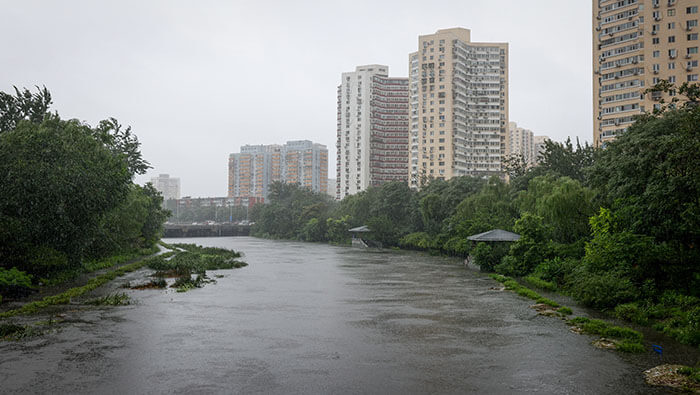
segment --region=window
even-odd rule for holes
[[[660,52],[659,50],[655,50],[654,52],[653,50],[652,57],[656,58],[660,57]]]
[[[670,16],[674,16],[675,14],[675,9],[668,9],[667,11],[667,15]]]
[[[668,23],[668,29],[670,30],[675,28],[675,22],[670,22],[672,23]]]
[[[659,44],[659,39],[660,38],[656,37],[652,39],[652,44]]]
[[[658,72],[660,69],[660,68],[659,64],[653,64],[653,70],[654,72]]]
[[[698,40],[698,34],[696,33],[692,33],[687,35],[687,40],[690,41]]]
[[[655,20],[660,20],[661,16],[660,18],[660,12],[658,11],[654,11],[652,15]]]
[[[670,58],[676,58],[677,56],[677,50],[675,49],[670,49],[668,52]]]
[[[698,7],[696,6],[692,6],[694,7],[687,7],[686,10],[686,14],[693,14],[698,13]]]
[[[669,36],[668,38],[668,42],[670,43],[674,43],[675,41],[675,36]]]
[[[672,62],[668,64],[668,69],[671,70],[675,69],[675,64],[676,63]]]
[[[690,20],[686,21],[686,28],[689,29],[693,28],[698,26],[698,21],[696,20]]]
[[[690,82],[698,81],[698,74],[689,74],[687,77],[687,81]]]
[[[674,76],[669,76],[668,81],[671,83],[675,83],[676,81],[676,77]]]
[[[697,54],[698,52],[698,47],[689,47],[691,48],[687,48],[687,53],[688,55],[693,54]]]

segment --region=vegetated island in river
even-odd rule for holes
[[[179,292],[184,292],[217,282],[209,276],[206,271],[241,268],[248,264],[238,259],[243,255],[239,252],[220,248],[198,246],[193,244],[176,244],[171,246],[161,242],[162,246],[168,249],[159,254],[139,259],[133,262],[111,267],[103,272],[98,272],[83,285],[72,287],[62,292],[31,301],[15,300],[13,304],[20,306],[0,313],[0,340],[16,340],[36,336],[53,329],[64,321],[66,311],[91,306],[113,306],[130,304],[131,298],[125,293],[116,293],[98,297],[91,297],[91,293],[108,282],[132,272],[142,270],[141,275],[121,285],[122,288],[139,290],[172,288]]]

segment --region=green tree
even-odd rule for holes
[[[536,177],[530,180],[527,191],[521,191],[518,196],[518,201],[521,213],[528,212],[534,213],[542,217],[545,225],[549,226],[552,230],[552,239],[561,243],[571,243],[586,239],[590,236],[589,219],[596,211],[596,207],[593,201],[593,191],[583,186],[577,181],[567,177],[557,177],[550,175]]]
[[[56,116],[51,116],[39,124],[28,122],[20,122],[15,129],[0,134],[0,226],[3,230],[0,234],[0,261],[3,265],[21,260],[33,246],[44,246],[66,254],[74,264],[78,262],[88,244],[95,236],[105,215],[119,205],[130,192],[131,176],[123,160],[94,138],[92,128],[77,121],[62,121]]]
[[[656,270],[649,270],[660,288],[672,288],[699,293],[700,286],[700,198],[700,107],[688,106],[681,109],[666,112],[658,116],[648,115],[642,117],[617,139],[609,143],[601,153],[590,171],[591,184],[596,190],[598,199],[604,207],[610,208],[617,224],[615,238],[627,235],[649,236],[654,243],[663,248],[665,259],[656,261]],[[648,248],[629,252],[636,255],[636,261],[643,261]]]
[[[516,222],[514,228],[515,232],[521,236],[519,240],[513,243],[510,247],[509,256],[512,257],[509,261],[510,262],[505,274],[521,276],[529,274],[541,263],[551,255],[548,246],[548,242],[551,236],[551,229],[544,224],[543,218],[529,212],[525,212]]]
[[[575,149],[569,137],[564,143],[555,142],[550,140],[545,140],[545,149],[539,160],[539,167],[546,172],[551,172],[560,176],[565,176],[585,184],[586,180],[584,170],[592,165],[594,161],[595,151],[594,147],[586,143],[582,146],[577,138]]]
[[[48,114],[48,109],[52,102],[51,95],[49,91],[45,87],[41,88],[36,87],[38,93],[32,93],[27,89],[20,90],[14,86],[15,96],[4,92],[0,92],[0,134],[14,130],[21,121],[28,121],[36,124],[41,123]]]
[[[512,199],[509,185],[496,177],[492,177],[478,193],[469,196],[458,205],[454,214],[450,217],[447,228],[450,234],[463,238],[496,228],[511,230],[514,222],[518,215],[517,208]]]

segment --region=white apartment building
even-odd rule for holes
[[[354,72],[342,73],[341,82],[337,91],[337,163],[335,196],[338,200],[366,189],[370,186],[377,186],[390,181],[407,181],[408,171],[408,78],[388,78],[388,66],[374,64],[358,66]]]

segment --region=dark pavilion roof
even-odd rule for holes
[[[517,234],[507,231],[499,229],[494,229],[486,232],[474,235],[468,237],[468,240],[477,241],[488,242],[515,241],[519,240],[521,236]]]

